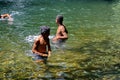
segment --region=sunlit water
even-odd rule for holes
[[[51,43],[52,49],[52,55],[49,61],[52,67],[54,67],[54,71],[50,74],[45,77],[54,77],[54,75],[60,76],[63,79],[61,76],[67,76],[71,78],[69,75],[63,73],[69,71],[75,70],[74,74],[73,73],[72,79],[76,74],[77,76],[77,71],[82,73],[82,72],[80,65],[84,63],[82,63],[83,58],[88,58],[91,54],[100,53],[97,50],[105,52],[109,52],[108,50],[112,51],[113,49],[119,51],[120,45],[119,47],[120,41],[120,11],[120,5],[119,1],[99,0],[58,0],[60,1],[52,0],[53,1],[45,0],[20,0],[14,1],[10,0],[10,2],[8,2],[0,1],[0,10],[1,14],[4,13],[9,13],[13,16],[13,21],[4,20],[0,20],[0,52],[2,53],[6,52],[11,54],[13,52],[17,54],[25,54],[26,57],[32,56],[32,54],[31,50],[34,39],[39,35],[40,31],[39,27],[45,25],[50,26],[51,30],[50,39],[54,36],[57,28],[57,26],[55,22],[55,18],[58,14],[62,14],[64,17],[64,23],[68,30],[69,34],[69,38],[66,43],[64,47],[64,50],[55,49]],[[59,66],[61,70],[57,69],[55,66]],[[88,74],[84,71],[83,72],[84,74]],[[51,67],[51,72],[53,69],[53,68],[52,69]],[[45,73],[46,74],[50,72]],[[76,63],[79,62],[78,64]]]

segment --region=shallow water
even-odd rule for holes
[[[14,19],[15,20],[11,23],[6,20],[0,20],[0,47],[1,73],[5,73],[2,75],[0,75],[1,78],[16,78],[14,77],[20,75],[25,72],[27,73],[23,76],[17,77],[16,79],[20,78],[24,79],[24,78],[28,79],[47,78],[63,79],[64,80],[65,78],[74,79],[75,77],[76,75],[76,79],[104,79],[102,80],[108,79],[111,77],[114,79],[120,79],[119,63],[120,45],[119,47],[120,41],[120,26],[120,14],[119,16],[120,10],[120,5],[119,7],[120,2],[116,0],[111,1],[107,0],[68,0],[70,1],[64,0],[60,0],[58,1],[54,0],[50,1],[46,0],[28,0],[30,1],[23,0],[19,0],[13,1],[11,0],[7,2],[5,1],[0,1],[0,12],[3,13],[10,13]],[[55,23],[55,18],[57,14],[62,14],[64,17],[64,23],[66,26],[68,30],[69,34],[69,38],[66,43],[64,48],[66,48],[63,50],[55,49],[51,43],[52,49],[52,55],[48,60],[49,67],[42,69],[38,67],[39,65],[34,64],[31,59],[32,52],[31,51],[32,45],[34,40],[37,35],[39,35],[39,26],[45,25],[50,26],[51,30],[51,33],[50,38],[52,38],[55,34],[57,27]],[[26,64],[28,64],[28,67],[22,67]],[[19,71],[23,71],[20,74]],[[17,63],[22,63],[20,64]]]

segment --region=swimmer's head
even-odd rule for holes
[[[62,24],[63,20],[63,16],[61,15],[57,15],[56,19],[56,23],[58,23]]]
[[[40,29],[41,35],[49,35],[50,33],[50,28],[47,26],[41,26]]]

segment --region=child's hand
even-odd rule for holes
[[[42,54],[42,56],[46,56],[47,58],[48,54]]]
[[[48,51],[48,57],[52,56],[51,55],[51,51]]]
[[[49,58],[51,55],[51,53],[49,53],[48,56]]]

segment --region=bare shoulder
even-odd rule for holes
[[[37,36],[39,37],[36,37],[35,41],[39,41],[41,39],[41,35]]]
[[[65,26],[63,25],[61,25],[60,28],[61,31],[64,31],[65,30]]]

